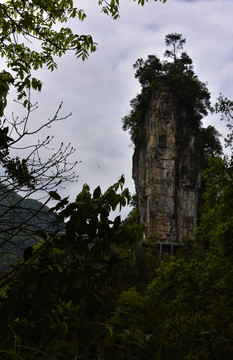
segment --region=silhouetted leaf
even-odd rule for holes
[[[49,193],[50,197],[56,200],[61,200],[61,198],[59,194],[55,191],[50,191]]]

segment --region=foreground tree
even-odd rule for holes
[[[8,192],[21,190],[24,194],[23,199],[41,190],[48,192],[65,181],[74,180],[72,170],[74,165],[67,160],[73,152],[73,148],[69,145],[61,145],[50,158],[44,161],[41,160],[40,150],[47,148],[52,138],[47,138],[36,144],[32,144],[28,153],[21,159],[20,155],[12,155],[11,150],[17,146],[19,152],[22,148],[19,143],[30,135],[32,136],[41,129],[30,131],[28,127],[28,120],[35,108],[30,99],[30,94],[32,90],[40,91],[42,87],[42,82],[34,76],[35,72],[42,67],[52,71],[57,68],[55,58],[72,51],[76,57],[86,60],[90,53],[95,52],[97,46],[91,35],[80,34],[74,33],[70,27],[63,25],[73,19],[77,19],[82,22],[86,16],[85,11],[74,6],[74,2],[61,0],[41,2],[35,1],[9,0],[0,3],[0,53],[5,66],[0,73],[0,116],[1,120],[0,133],[0,163],[2,168],[0,185],[7,187],[6,192],[1,192],[0,201],[4,201],[9,198],[9,204],[2,216],[6,218],[8,214],[14,212],[15,206]],[[10,121],[5,119],[4,112],[7,105],[8,94],[12,88],[16,91],[17,101],[21,103],[27,113],[21,121],[17,117]],[[98,3],[103,13],[115,19],[119,18],[119,1],[115,0],[110,3],[101,0]],[[1,231],[9,234],[2,239],[0,247],[6,249],[6,244],[15,247],[12,239],[20,228],[25,228],[25,223],[10,226]],[[50,126],[52,122],[59,120],[59,108],[53,119],[44,123],[43,127]],[[138,4],[142,5],[149,0],[139,0]],[[22,203],[17,203],[18,211],[22,207]]]
[[[131,224],[123,225],[119,216],[110,221],[110,212],[118,206],[123,207],[130,201],[129,191],[123,188],[124,180],[122,176],[119,181],[102,194],[99,187],[91,194],[89,188],[86,184],[74,203],[69,204],[67,198],[60,201],[54,208],[58,222],[66,220],[64,235],[52,238],[51,241],[42,243],[40,247],[34,250],[37,254],[36,260],[32,257],[26,259],[15,269],[5,275],[1,282],[1,294],[0,309],[2,325],[1,332],[1,352],[6,360],[12,355],[26,360],[36,355],[38,359],[47,359],[53,357],[57,359],[72,359],[76,358],[91,359],[100,358],[98,354],[105,354],[105,334],[108,339],[107,322],[105,328],[106,313],[114,307],[113,300],[124,285],[119,277],[124,267],[124,276],[129,277],[127,261],[134,245],[141,236],[140,226]],[[12,332],[16,337],[15,349],[12,348]],[[115,357],[113,347],[111,347],[109,356]]]
[[[71,19],[77,18],[81,21],[85,20],[86,15],[85,11],[75,7],[73,1],[65,1],[61,0],[42,2],[35,1],[9,0],[0,4],[0,17],[1,21],[0,34],[1,41],[0,48],[1,57],[6,61],[7,69],[2,70],[0,74],[0,116],[2,116],[5,107],[7,103],[7,95],[11,86],[16,88],[18,95],[18,99],[22,99],[26,94],[26,90],[32,89],[41,90],[42,84],[39,80],[32,76],[32,71],[44,67],[51,70],[57,67],[54,57],[63,55],[68,51],[73,51],[76,57],[80,57],[84,60],[88,57],[89,53],[96,51],[96,44],[91,35],[87,35],[74,33],[69,27],[63,27],[62,24],[66,23]],[[98,2],[103,13],[109,15],[114,19],[119,18],[119,0],[114,0],[109,3],[102,0]],[[139,0],[138,4],[144,5],[145,0]],[[54,27],[59,24],[60,28]],[[33,49],[32,45],[36,45]]]
[[[45,128],[56,126],[57,121],[65,120],[68,116],[65,118],[60,116],[61,104],[54,116],[42,125],[36,128],[32,126],[31,117],[37,109],[37,104],[28,103],[27,109],[23,108],[26,113],[22,119],[12,117],[12,120],[5,119],[4,124],[8,124],[9,134],[7,147],[1,152],[0,163],[2,167],[0,175],[0,217],[1,221],[0,232],[0,246],[1,262],[4,261],[3,254],[15,254],[22,257],[22,252],[29,244],[34,244],[40,240],[37,234],[41,230],[48,232],[58,231],[58,227],[53,227],[53,216],[48,216],[48,208],[45,206],[49,201],[54,192],[69,182],[77,181],[77,177],[74,172],[74,168],[77,162],[72,162],[69,157],[74,153],[75,149],[69,144],[65,146],[63,142],[58,149],[54,151],[52,145],[53,137],[47,136],[43,139],[35,143],[33,139],[35,135],[40,136],[40,131]],[[29,199],[33,197],[43,199],[43,203],[34,203]],[[17,156],[13,157],[10,153],[20,152],[24,156],[22,160]],[[52,154],[48,157],[49,152]]]

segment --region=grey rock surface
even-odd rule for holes
[[[196,145],[199,132],[197,124],[193,118],[191,109],[190,112],[174,99],[170,90],[157,90],[153,95],[147,112],[144,123],[141,127],[142,142],[135,149],[133,157],[133,177],[138,197],[139,208],[141,220],[145,225],[145,234],[146,238],[153,237],[156,241],[178,242],[191,234],[197,225],[197,214],[198,198],[201,182],[200,154]]]

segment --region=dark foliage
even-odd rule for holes
[[[185,41],[180,34],[171,34],[166,37],[166,45],[173,45],[172,51],[167,50],[166,56],[172,58],[172,61],[161,61],[156,55],[149,55],[146,61],[142,59],[138,59],[134,66],[136,70],[135,76],[139,81],[142,87],[141,93],[136,96],[130,103],[132,109],[129,114],[123,118],[123,130],[129,130],[132,142],[136,147],[143,143],[143,127],[150,102],[153,95],[156,91],[164,90],[172,93],[174,101],[174,106],[176,106],[178,111],[184,110],[192,115],[192,121],[200,127],[203,116],[207,115],[210,104],[210,95],[205,84],[198,79],[193,70],[192,61],[188,55],[183,51],[179,58],[177,55],[179,50],[181,50]]]

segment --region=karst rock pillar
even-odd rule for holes
[[[139,145],[136,145],[133,157],[133,177],[135,184],[141,221],[145,226],[145,235],[147,239],[151,237],[157,241],[168,242],[179,242],[193,232],[197,225],[197,213],[198,199],[201,183],[200,153],[197,146],[199,131],[199,127],[193,119],[192,111],[186,108],[174,98],[171,91],[164,89],[155,91],[152,97],[145,116],[144,122],[141,126],[140,131],[141,140]]]

